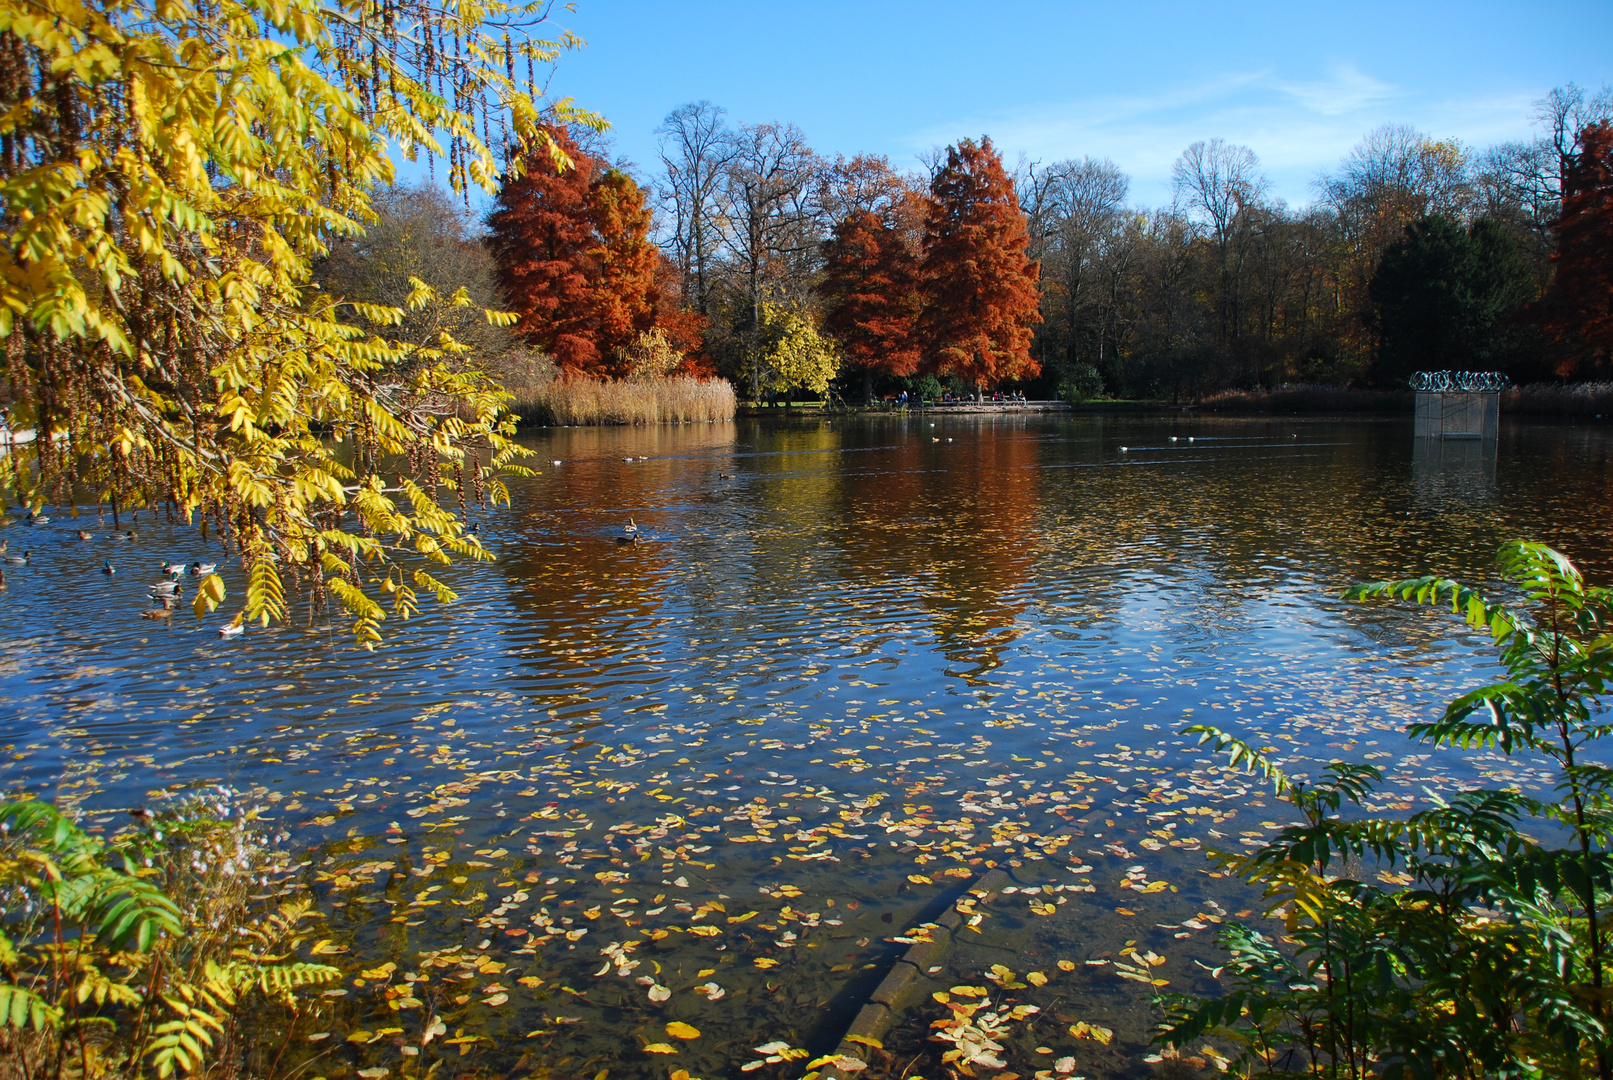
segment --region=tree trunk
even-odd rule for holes
[[[872,371],[871,367],[864,367],[863,372],[863,405],[867,407],[872,405]]]

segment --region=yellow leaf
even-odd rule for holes
[[[671,1021],[666,1024],[665,1029],[667,1034],[675,1039],[690,1040],[698,1039],[701,1034],[699,1030],[681,1021]]]
[[[672,1046],[665,1043],[650,1043],[643,1048],[646,1053],[661,1054],[676,1054],[677,1050]]]

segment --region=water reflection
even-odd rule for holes
[[[0,784],[61,792],[105,825],[165,787],[224,780],[273,805],[345,934],[414,965],[422,952],[479,944],[542,986],[496,1009],[471,998],[452,1023],[493,1025],[549,1055],[625,1076],[665,1076],[664,1063],[622,1047],[652,1041],[673,1016],[709,1032],[676,1063],[699,1075],[728,1074],[761,1041],[822,1039],[895,933],[957,872],[1003,864],[1023,879],[1095,886],[1043,924],[1043,937],[1091,952],[1162,921],[1116,890],[1116,869],[1144,864],[1200,889],[1201,847],[1276,812],[1175,733],[1185,722],[1212,721],[1278,748],[1296,774],[1340,755],[1385,763],[1395,800],[1423,799],[1422,787],[1487,779],[1536,784],[1528,769],[1480,755],[1411,753],[1396,730],[1492,670],[1485,641],[1428,614],[1342,605],[1336,596],[1350,581],[1435,570],[1486,583],[1497,544],[1520,535],[1560,545],[1598,582],[1613,576],[1613,445],[1602,429],[1514,425],[1475,459],[1461,443],[1419,450],[1407,424],[1184,417],[836,420],[536,433],[541,475],[515,485],[515,508],[481,522],[498,563],[451,578],[464,602],[395,628],[381,653],[353,652],[336,630],[273,629],[222,643],[207,625],[140,621],[144,577],[96,574],[105,541],[78,544],[69,519],[27,533],[35,558],[0,598]],[[125,553],[131,567],[205,554],[194,533],[157,526]],[[642,964],[631,977],[599,973],[602,948],[632,941]],[[632,980],[647,971],[676,992],[659,1006]],[[696,1000],[690,987],[715,978],[728,992],[719,1003]],[[397,858],[407,890],[373,868]],[[616,544],[630,517],[649,542]],[[1162,820],[1161,806],[1204,811]],[[442,892],[415,892],[423,874]]]

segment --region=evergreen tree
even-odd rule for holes
[[[827,302],[824,320],[826,330],[840,342],[845,362],[862,370],[864,403],[871,401],[873,374],[904,376],[916,372],[920,358],[914,333],[920,302],[918,293],[919,261],[896,225],[867,210],[853,212],[837,225],[831,239],[824,244],[824,278],[820,288]]]
[[[1510,237],[1498,223],[1484,218],[1465,231],[1447,217],[1433,214],[1409,225],[1400,239],[1387,247],[1369,287],[1380,350],[1374,371],[1380,384],[1402,384],[1416,370],[1479,370],[1515,368],[1518,363],[1517,334],[1510,320],[1531,298],[1532,285],[1528,270]]]
[[[925,305],[918,324],[927,366],[943,375],[954,375],[978,389],[1008,379],[1036,377],[1041,367],[1031,357],[1032,326],[1039,321],[1039,264],[1027,258],[1028,236],[1013,185],[988,137],[977,144],[968,138],[948,149],[946,163],[934,176],[926,214],[921,294]]]

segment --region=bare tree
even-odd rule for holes
[[[1234,264],[1236,232],[1246,220],[1246,211],[1257,205],[1269,185],[1259,171],[1259,160],[1249,148],[1216,139],[1191,144],[1172,166],[1173,192],[1180,208],[1209,226],[1218,264],[1217,338],[1223,346],[1236,340],[1240,323],[1240,277]]]
[[[722,238],[745,305],[745,364],[756,378],[758,333],[763,324],[762,302],[800,300],[807,296],[822,236],[816,203],[818,159],[794,124],[742,125],[732,140],[733,151],[722,174],[721,197],[724,208]]]
[[[671,245],[683,279],[683,295],[692,299],[702,317],[708,313],[712,276],[712,263],[721,240],[721,213],[717,206],[726,169],[736,150],[733,134],[724,124],[725,110],[704,100],[676,107],[659,126],[660,154],[667,178],[660,199],[672,225]]]

